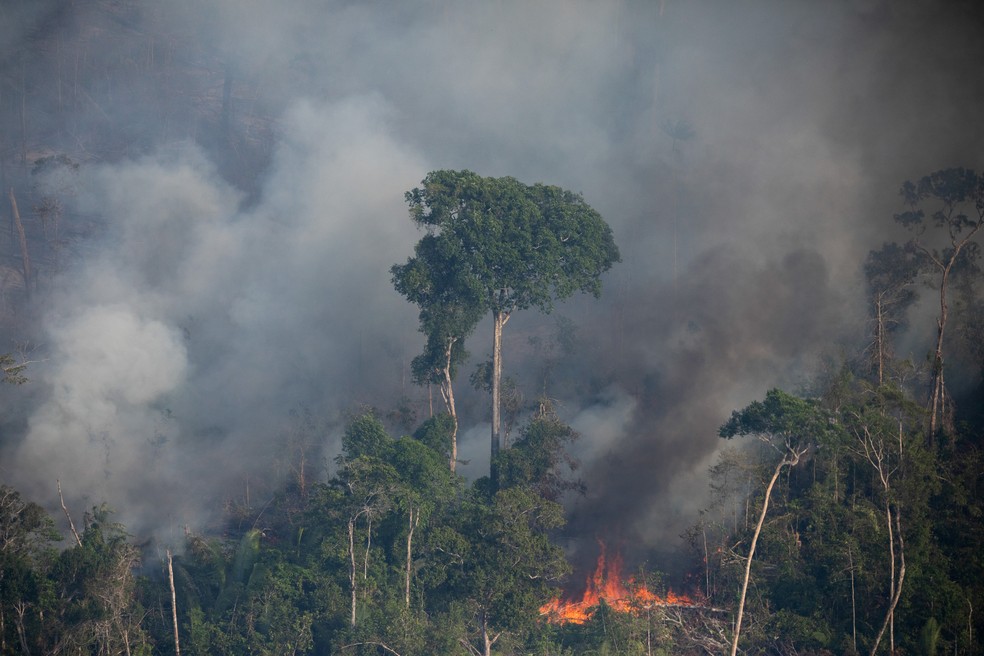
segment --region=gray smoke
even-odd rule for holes
[[[0,72],[8,91],[0,104],[4,126],[20,126],[15,100],[22,91],[31,103],[29,157],[60,151],[83,163],[70,193],[62,193],[66,225],[94,226],[34,301],[41,308],[45,362],[31,367],[23,430],[4,438],[2,477],[52,506],[56,478],[74,505],[109,502],[133,531],[170,537],[179,526],[203,527],[248,486],[268,492],[287,476],[293,410],[310,408],[324,428],[307,437],[330,459],[347,414],[365,403],[393,410],[404,396],[421,418],[427,411],[426,392],[409,384],[407,366],[421,345],[415,310],[391,289],[388,268],[409,256],[418,234],[407,217],[402,195],[434,168],[460,168],[577,189],[611,224],[625,260],[606,276],[603,299],[573,299],[557,308],[579,328],[577,351],[554,359],[546,391],[583,437],[577,449],[589,495],[570,504],[575,538],[615,529],[646,547],[674,541],[703,502],[706,469],[720,445],[716,430],[730,412],[778,385],[794,388],[808,378],[825,351],[861,334],[864,309],[858,268],[868,250],[890,237],[900,182],[949,165],[982,168],[980,10],[967,3],[869,1],[857,3],[769,2],[730,4],[683,1],[413,3],[225,1],[116,4],[78,1],[67,4],[14,3],[7,10]],[[552,335],[555,320],[529,312],[517,315],[506,328],[506,367],[530,400],[542,391],[548,354],[528,339]],[[486,401],[460,377],[466,473],[479,476],[487,465]],[[21,148],[10,129],[0,151],[12,180]],[[486,325],[467,344],[477,362],[488,353]],[[113,156],[91,157],[99,144]]]
[[[283,142],[257,205],[243,209],[240,195],[219,179],[198,148],[187,144],[133,161],[92,167],[79,182],[78,211],[103,216],[102,245],[64,274],[45,322],[51,351],[46,368],[37,370],[49,393],[30,419],[28,434],[16,453],[17,471],[34,474],[21,483],[41,496],[59,477],[67,490],[110,501],[133,530],[150,530],[162,521],[161,511],[180,525],[200,526],[205,517],[221,509],[222,494],[240,493],[249,477],[270,484],[283,453],[283,426],[294,406],[322,408],[332,417],[351,403],[399,397],[401,355],[413,346],[415,313],[392,292],[385,263],[399,259],[414,236],[399,194],[380,194],[377,189],[410,187],[424,165],[387,132],[384,103],[376,98],[354,98],[331,104],[300,103],[283,117]]]

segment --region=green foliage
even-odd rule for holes
[[[413,434],[413,438],[419,441],[437,453],[446,454],[450,451],[452,433],[454,429],[453,419],[446,413],[438,413],[424,422]]]
[[[901,599],[894,615],[895,646],[914,653],[924,651],[924,629],[931,618],[940,625],[939,652],[968,647],[971,634],[978,629],[970,616],[975,576],[965,569],[977,567],[981,560],[970,544],[980,536],[977,520],[980,504],[962,493],[965,472],[976,467],[976,450],[971,449],[950,460],[941,460],[939,451],[928,450],[921,434],[926,411],[911,400],[911,394],[893,385],[876,386],[846,374],[832,378],[820,401],[799,399],[778,391],[734,414],[721,432],[724,437],[748,434],[763,437],[767,448],[745,454],[773,463],[772,445],[815,443],[808,459],[780,478],[760,539],[746,613],[752,618],[742,638],[745,649],[781,652],[869,651],[888,611],[892,542],[897,582],[903,547],[906,569]],[[730,460],[722,460],[713,473],[720,501],[707,511],[707,520],[690,532],[690,539],[702,557],[716,545],[725,555],[732,544],[748,538],[750,527],[726,500],[748,494],[739,484],[747,469],[733,452]],[[712,598],[730,601],[737,586],[737,563],[726,556],[708,558],[705,575]],[[891,512],[894,540],[890,538],[885,512]],[[961,548],[965,565],[950,559]]]
[[[771,389],[763,401],[754,401],[740,411],[734,411],[731,417],[719,430],[720,437],[729,438],[746,435],[774,436],[791,443],[797,444],[811,442],[821,443],[833,437],[834,427],[829,416],[820,406],[818,402],[795,397],[778,389]]]
[[[223,584],[215,605],[216,611],[220,614],[230,609],[239,602],[246,589],[250,584],[256,562],[259,555],[260,541],[260,531],[256,529],[250,529],[241,537],[228,571],[228,575],[223,577]]]
[[[880,250],[870,252],[864,264],[864,273],[871,292],[889,292],[893,293],[892,304],[901,306],[903,311],[916,299],[915,290],[911,287],[919,273],[920,263],[917,253],[911,248],[905,247],[893,242],[885,242]]]
[[[470,171],[431,171],[418,187],[405,194],[414,222],[433,231],[420,241],[417,258],[403,267],[393,267],[399,292],[409,288],[400,282],[407,278],[430,281],[451,277],[453,297],[470,299],[466,306],[505,312],[533,307],[549,312],[555,299],[563,299],[578,291],[600,294],[600,275],[620,259],[609,227],[581,196],[554,186],[538,184],[529,187],[512,178],[484,178]],[[416,284],[412,288],[433,292],[437,286]]]
[[[577,435],[543,402],[512,445],[495,459],[497,476],[468,485],[447,466],[458,425],[448,413],[429,418],[409,437],[394,439],[372,412],[353,417],[344,432],[335,475],[321,483],[288,484],[255,516],[222,534],[190,535],[173,563],[181,648],[188,654],[453,654],[481,652],[488,638],[494,652],[544,655],[724,653],[732,636],[735,608],[766,479],[775,481],[753,564],[741,647],[748,653],[870,653],[892,601],[890,580],[899,581],[903,548],[906,574],[892,619],[894,646],[899,653],[975,653],[984,634],[984,448],[984,425],[968,410],[939,445],[918,438],[927,420],[910,364],[892,360],[891,342],[915,298],[915,280],[955,253],[959,238],[979,229],[984,189],[975,173],[953,168],[902,187],[910,210],[896,218],[914,230],[916,239],[905,247],[889,243],[870,254],[863,267],[880,324],[879,377],[868,367],[830,367],[811,399],[774,389],[730,417],[720,429],[721,437],[754,436],[752,443],[730,442],[711,469],[711,503],[686,536],[695,551],[693,578],[706,596],[700,608],[640,607],[626,614],[604,605],[583,625],[550,626],[540,620],[539,607],[554,596],[569,567],[553,537],[565,521],[558,499],[582,489],[568,447]],[[579,196],[553,187],[437,170],[406,196],[413,219],[427,231],[406,263],[392,268],[395,288],[418,306],[426,344],[412,365],[415,382],[440,385],[444,393],[466,357],[464,341],[483,314],[534,307],[545,310],[576,291],[598,294],[600,274],[619,258],[608,228]],[[80,542],[56,552],[54,524],[43,509],[0,484],[0,642],[5,653],[173,654],[170,591],[158,568],[140,565],[140,552],[106,507],[95,507],[85,518]],[[952,305],[967,355],[981,298],[973,278],[976,244],[964,243],[954,268],[960,300]],[[555,367],[575,350],[574,328],[560,321],[555,338],[530,340],[543,356],[543,390]],[[491,362],[474,376],[487,389],[494,385]],[[0,362],[9,380],[21,372],[8,356]],[[530,408],[515,388],[514,419]]]
[[[358,417],[347,427],[342,439],[342,450],[343,458],[349,460],[355,460],[362,456],[375,457],[383,457],[392,441],[381,421],[372,414],[368,413]]]
[[[52,546],[61,537],[55,532],[53,521],[39,505],[23,500],[17,491],[6,485],[0,485],[0,609],[7,619],[1,627],[3,644],[19,644],[22,651],[39,650],[43,643],[43,614],[54,607],[53,586],[45,574],[56,556]]]
[[[464,643],[481,650],[483,633],[495,638],[493,652],[553,655],[719,653],[728,635],[729,617],[720,611],[733,603],[744,562],[728,553],[752,531],[741,514],[755,509],[744,497],[757,488],[762,467],[771,468],[779,444],[815,444],[808,459],[779,479],[756,557],[742,646],[750,653],[849,653],[869,651],[885,611],[889,565],[883,489],[858,436],[870,435],[897,449],[901,425],[904,450],[885,461],[894,469],[891,503],[903,513],[907,577],[895,624],[896,646],[910,653],[967,652],[980,627],[973,610],[981,601],[980,455],[970,448],[959,461],[942,461],[913,436],[924,414],[901,390],[839,375],[824,402],[793,397],[776,389],[731,417],[722,434],[763,436],[759,449],[731,449],[713,471],[716,501],[690,539],[707,558],[707,609],[640,608],[636,614],[620,613],[605,605],[584,625],[547,626],[539,621],[539,607],[554,595],[569,566],[551,534],[564,522],[562,508],[552,501],[572,487],[565,449],[576,434],[544,406],[502,456],[500,489],[464,485],[445,465],[447,418],[434,417],[412,436],[393,440],[371,414],[354,418],[346,430],[346,446],[334,479],[312,486],[301,507],[272,500],[260,528],[220,537],[189,536],[174,566],[182,650],[189,654],[286,654],[341,653],[460,654]],[[8,488],[0,487],[0,588],[7,645],[19,644],[17,603],[27,603],[21,626],[32,654],[68,649],[108,653],[129,639],[132,653],[171,653],[169,591],[160,579],[135,585],[136,549],[105,508],[95,508],[85,519],[82,543],[53,554],[50,517]],[[354,580],[356,623],[350,623]]]
[[[784,608],[771,616],[763,628],[763,635],[772,636],[772,642],[778,647],[777,651],[815,651],[831,647],[831,637],[830,629],[824,620],[814,616],[798,614]]]
[[[447,364],[450,377],[454,379],[461,363],[467,359],[469,354],[464,347],[463,336],[454,335],[447,326],[443,326],[428,333],[423,353],[413,358],[411,362],[411,373],[413,381],[417,384],[422,385],[434,384],[439,385],[444,382],[443,367]]]
[[[939,170],[914,182],[908,181],[901,186],[900,194],[911,209],[895,216],[896,221],[907,227],[921,228],[927,220],[926,211],[920,205],[930,199],[937,203],[928,217],[936,227],[946,227],[958,234],[963,231],[977,228],[981,219],[964,210],[965,203],[978,212],[984,210],[984,179],[972,170],[961,168]]]
[[[547,404],[541,410],[523,430],[520,437],[511,448],[500,453],[498,468],[501,488],[525,486],[536,490],[541,497],[553,501],[558,501],[566,491],[584,492],[584,486],[580,481],[568,478],[569,473],[577,470],[578,464],[566,451],[566,447],[579,437],[572,428],[561,421]]]
[[[44,509],[36,503],[23,500],[19,492],[4,484],[0,484],[0,556],[7,562],[16,559],[22,559],[29,564],[36,565],[51,558],[50,544],[61,539],[54,527],[54,522]]]
[[[939,292],[938,311],[935,323],[935,347],[930,356],[932,382],[928,405],[930,410],[928,438],[931,442],[942,436],[953,435],[956,429],[952,404],[944,377],[945,352],[949,350],[949,340],[944,340],[951,314],[949,296],[954,282],[964,287],[964,302],[968,297],[969,280],[977,280],[980,270],[978,264],[981,248],[976,236],[984,226],[984,178],[973,171],[961,167],[937,171],[914,182],[905,182],[900,192],[910,209],[895,215],[895,220],[915,234],[906,247],[918,255],[921,275]],[[936,230],[928,230],[931,224]]]
[[[59,554],[49,573],[57,602],[60,625],[51,635],[55,642],[68,648],[99,653],[122,653],[126,647],[133,652],[143,651],[151,643],[142,625],[143,610],[137,600],[134,570],[139,563],[139,555],[123,526],[110,520],[112,512],[105,506],[99,506],[86,513],[80,545],[75,545]]]
[[[936,618],[930,617],[926,622],[920,634],[920,644],[922,653],[926,656],[936,656],[942,630]]]
[[[432,448],[423,442],[412,438],[405,438],[395,441],[388,461],[399,474],[402,489],[398,494],[415,498],[415,503],[448,503],[456,487],[457,479],[449,470],[442,453]]]
[[[423,383],[440,382],[450,413],[456,417],[450,392],[455,370],[463,358],[463,341],[483,315],[491,313],[494,321],[493,362],[489,377],[493,400],[492,419],[492,465],[500,449],[501,330],[513,311],[534,307],[549,313],[555,302],[579,292],[600,295],[601,275],[621,258],[608,225],[578,194],[545,184],[526,185],[511,177],[498,178],[482,177],[470,171],[441,170],[429,173],[419,186],[405,194],[412,220],[429,231],[415,246],[415,255],[404,264],[392,266],[393,283],[398,292],[420,307],[420,328],[428,337],[424,353],[413,361],[414,379]]]
[[[551,595],[552,589],[569,570],[562,551],[550,541],[549,532],[564,523],[562,508],[558,504],[544,499],[525,486],[499,490],[491,500],[473,494],[455,514],[459,546],[467,546],[453,567],[448,567],[447,585],[464,599],[468,600],[470,632],[474,641],[483,627],[490,631],[522,635],[534,629],[539,615],[538,609]]]

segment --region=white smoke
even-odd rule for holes
[[[134,532],[203,524],[247,484],[273,489],[285,469],[283,435],[292,408],[309,408],[323,417],[322,453],[334,453],[346,412],[364,403],[391,407],[404,396],[424,417],[426,392],[410,385],[407,366],[420,347],[415,310],[391,288],[388,267],[408,257],[419,234],[407,217],[403,194],[434,168],[460,168],[579,190],[612,225],[624,259],[606,278],[603,299],[575,299],[559,308],[577,322],[582,344],[554,375],[560,409],[581,433],[582,471],[600,517],[624,511],[654,539],[662,524],[675,536],[683,509],[654,518],[651,508],[690,508],[729,411],[808,371],[821,347],[858,330],[860,262],[886,237],[901,181],[946,166],[984,164],[979,130],[981,40],[966,7],[926,1],[693,3],[622,0],[467,3],[179,0],[113,8],[136,29],[76,43],[70,25],[102,24],[103,3],[74,3],[70,21],[48,20],[42,10],[3,14],[0,71],[9,80],[36,80],[26,127],[39,143],[88,163],[93,141],[105,141],[115,161],[84,166],[65,223],[86,216],[99,230],[81,242],[60,278],[43,289],[46,362],[28,371],[33,389],[27,431],[3,442],[4,475],[31,497],[51,502],[56,477],[75,503],[109,501]],[[548,325],[533,312],[518,313],[507,328],[506,372],[535,397],[542,354],[520,350],[528,333]],[[466,365],[459,380],[463,451],[475,476],[487,468],[486,398],[468,390]],[[78,47],[30,50],[44,28]],[[487,324],[468,341],[475,362],[488,353]],[[7,95],[0,116],[22,129]],[[634,467],[605,465],[615,455]]]
[[[80,180],[79,211],[101,215],[103,247],[67,272],[46,322],[52,365],[33,374],[47,393],[16,456],[16,479],[42,498],[49,498],[56,477],[72,499],[111,503],[132,530],[154,530],[159,522],[196,526],[221,511],[220,499],[249,478],[269,483],[282,448],[277,442],[293,404],[311,404],[328,416],[388,393],[398,397],[399,364],[379,366],[414,338],[414,312],[390,288],[388,270],[378,262],[396,262],[407,253],[415,235],[398,190],[410,187],[426,167],[387,131],[385,102],[370,96],[326,104],[301,102],[284,117],[284,137],[259,204],[241,208],[241,196],[220,180],[200,150],[187,144],[136,160],[95,168]],[[403,315],[406,320],[397,324],[377,318]]]

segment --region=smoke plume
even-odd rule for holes
[[[546,393],[583,437],[577,448],[589,494],[570,503],[574,540],[616,529],[639,545],[639,557],[676,539],[704,502],[705,472],[720,445],[717,428],[731,412],[778,384],[794,389],[808,379],[821,356],[863,333],[864,304],[859,268],[868,250],[896,236],[891,219],[901,181],[949,166],[984,167],[979,107],[984,99],[982,14],[972,3],[874,0],[855,3],[755,2],[726,5],[678,0],[585,2],[404,3],[238,0],[118,3],[78,0],[73,3],[15,2],[0,10],[0,101],[2,184],[58,197],[63,207],[61,255],[44,257],[30,308],[43,357],[28,370],[29,392],[4,392],[17,407],[2,440],[2,478],[52,507],[56,478],[74,507],[107,501],[132,531],[175,542],[178,527],[207,527],[229,499],[272,490],[287,476],[293,416],[300,410],[319,416],[317,433],[306,437],[324,463],[335,453],[347,415],[363,405],[427,415],[426,391],[409,384],[408,364],[421,347],[414,309],[391,288],[388,267],[406,259],[418,237],[402,197],[433,168],[462,168],[578,190],[611,223],[624,260],[605,277],[603,299],[574,298],[556,309],[577,328],[576,349],[557,347],[555,319],[526,311],[506,328],[505,367],[529,400]],[[464,472],[481,476],[489,458],[485,398],[468,389],[460,376]],[[29,174],[32,161],[63,154],[80,166],[55,178]],[[468,341],[474,365],[489,352],[488,325]]]

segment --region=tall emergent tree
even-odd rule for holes
[[[937,321],[937,337],[933,356],[932,387],[929,404],[931,441],[939,427],[950,428],[951,415],[944,379],[943,343],[949,308],[947,294],[952,275],[962,266],[973,268],[980,249],[974,238],[984,225],[984,178],[973,171],[961,167],[939,171],[923,177],[916,182],[906,181],[900,192],[910,209],[894,216],[895,220],[915,233],[910,245],[925,258],[925,270],[935,273],[940,305]],[[927,234],[927,225],[930,221],[938,230],[938,234]],[[931,213],[926,217],[926,204]]]
[[[752,563],[757,543],[763,527],[773,490],[783,469],[795,467],[813,446],[823,441],[822,436],[835,429],[828,417],[814,402],[794,397],[774,388],[768,392],[764,401],[755,401],[741,411],[735,411],[727,423],[720,428],[719,433],[721,437],[730,439],[736,436],[755,435],[782,456],[775,465],[764,493],[762,506],[749,548],[731,645],[731,656],[735,656],[737,652]]]
[[[544,312],[551,311],[554,301],[566,298],[579,291],[600,295],[600,275],[621,259],[609,225],[578,194],[553,186],[538,184],[530,186],[509,177],[498,178],[482,177],[472,172],[443,170],[429,173],[420,186],[406,193],[412,220],[429,231],[406,264],[392,267],[396,290],[421,307],[421,329],[431,338],[440,331],[457,343],[473,329],[472,319],[491,311],[493,322],[492,405],[491,451],[494,462],[501,445],[500,399],[502,374],[501,331],[514,311],[535,307]],[[453,354],[452,348],[445,346],[445,364]],[[437,316],[457,317],[449,322],[433,320]]]

